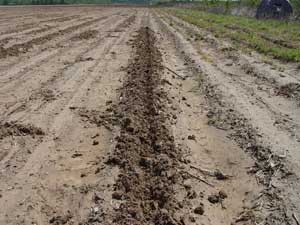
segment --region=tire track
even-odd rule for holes
[[[55,18],[44,20],[36,21],[34,22],[17,25],[15,28],[4,31],[0,33],[1,37],[2,36],[6,35],[4,36],[10,35],[12,36],[18,34],[18,33],[26,31],[33,28],[38,24],[40,25],[45,23],[60,22],[66,22],[77,18],[81,16],[79,15],[73,15],[71,16],[61,16],[57,18]]]
[[[186,50],[181,54],[191,69],[195,70],[195,75],[200,76],[199,86],[206,97],[210,108],[207,114],[209,120],[209,124],[223,130],[227,131],[228,137],[235,141],[242,149],[251,154],[255,161],[255,167],[251,168],[259,181],[265,186],[259,197],[261,200],[256,199],[255,201],[261,202],[260,210],[257,211],[253,208],[247,208],[242,211],[236,221],[236,223],[248,221],[252,224],[258,221],[268,224],[291,224],[292,218],[293,207],[297,205],[298,187],[296,171],[291,172],[293,166],[287,164],[280,154],[282,154],[281,150],[287,146],[291,149],[298,145],[288,137],[286,133],[280,132],[274,127],[269,128],[268,133],[268,125],[273,126],[273,123],[266,122],[269,118],[268,112],[266,112],[256,104],[251,104],[251,97],[248,101],[249,96],[243,88],[238,88],[230,83],[230,78],[225,79],[226,75],[221,73],[200,56],[190,42],[184,39],[183,35],[178,32],[161,19],[160,20],[163,27],[168,30],[173,37],[177,47]],[[262,124],[256,118],[260,116],[265,116]],[[273,140],[277,140],[280,136],[281,143],[274,144]],[[282,186],[271,184],[280,182]],[[289,204],[289,201],[294,201],[293,206]],[[277,138],[273,137],[276,132]],[[250,109],[248,105],[253,105]],[[250,113],[251,109],[254,113]],[[236,97],[236,90],[238,94]],[[282,187],[284,186],[284,193]]]
[[[48,58],[54,57],[66,50],[67,49],[60,47],[61,44],[66,42],[72,38],[73,36],[77,34],[77,31],[75,34],[71,33],[70,35],[66,35],[66,37],[63,36],[62,39],[59,40],[49,44],[50,45],[45,47],[48,49],[53,47],[57,47],[53,50],[49,51],[49,50],[46,52],[42,49],[35,54],[30,57],[29,60],[24,62],[24,58],[21,57],[18,61],[13,63],[9,64],[7,68],[1,71],[3,75],[1,77],[2,81],[1,82],[4,86],[8,83],[12,84],[13,79],[12,78],[17,76],[18,80],[19,79],[24,76],[25,73],[29,71],[34,67],[37,65],[41,65],[41,63],[45,62],[50,59]],[[111,20],[114,16],[113,14],[110,18],[106,17],[102,20],[104,21],[99,25],[106,24],[107,20]],[[74,46],[67,45],[68,50]],[[89,28],[87,26],[83,31],[83,32]],[[9,70],[13,71],[13,74],[9,73]],[[29,58],[27,56],[25,60]]]
[[[236,64],[240,63],[240,69],[247,73],[251,71],[249,75],[253,75],[257,77],[257,78],[261,78],[273,85],[274,80],[278,80],[278,81],[286,79],[290,77],[294,80],[299,82],[300,80],[297,74],[293,74],[289,71],[284,71],[284,76],[287,76],[287,78],[282,79],[281,69],[283,68],[286,70],[292,70],[280,61],[272,60],[272,63],[265,62],[266,58],[261,56],[258,52],[253,56],[247,55],[243,52],[239,51],[233,47],[230,43],[216,39],[210,31],[197,27],[182,20],[172,15],[168,15],[164,12],[160,12],[166,21],[174,23],[179,30],[185,29],[186,31],[191,33],[190,36],[195,34],[195,42],[199,41],[205,43],[205,49],[209,49],[212,51],[217,51],[214,56],[219,58],[223,57],[222,62],[232,59],[232,63]],[[281,68],[279,71],[274,71],[274,66]],[[262,61],[265,64],[263,69],[260,64]],[[277,73],[274,77],[273,73]],[[192,41],[194,39],[189,37]],[[265,68],[267,71],[267,76],[266,74]]]
[[[84,55],[89,55],[101,46],[105,46],[105,48],[101,50],[101,57],[96,58],[92,64],[85,69],[89,72],[84,73],[87,78],[89,75],[94,73],[94,71],[100,64],[107,54],[108,55],[113,47],[120,44],[126,36],[126,32],[125,34],[123,30],[121,36],[119,36],[117,40],[109,40],[109,36],[106,35],[99,39],[93,44],[89,46],[90,47],[75,58],[84,58]],[[51,89],[49,90],[56,89],[60,93],[64,93],[64,90],[71,89],[67,87],[72,80],[74,80],[74,74],[70,73],[69,72],[69,76],[58,76],[54,79],[48,80],[47,82],[43,83],[41,89]],[[68,105],[72,98],[79,89],[83,89],[81,87],[83,82],[78,82],[81,78],[79,75],[74,82],[78,84],[78,86],[72,86],[72,91],[68,91],[64,96],[63,101],[60,105]],[[110,23],[110,30],[118,30],[126,28],[127,29],[131,27],[134,23],[136,19],[135,15],[129,17],[123,21],[115,25],[115,29]],[[19,120],[25,120],[26,116],[30,115],[30,111],[39,111],[49,103],[44,101],[35,108],[24,112],[25,117],[20,117]],[[31,105],[35,105],[33,100],[35,93],[29,98],[29,102],[25,104],[29,109]],[[76,63],[68,65],[67,69],[63,70],[60,74],[67,73],[67,70],[72,70]],[[103,69],[108,65],[104,64]],[[57,89],[58,86],[63,86],[59,88],[61,89]],[[77,66],[81,66],[80,64]]]
[[[69,148],[71,146],[65,143],[70,141],[70,131],[87,138],[90,132],[75,121],[71,119],[69,106],[81,105],[83,99],[89,100],[88,94],[89,90],[101,76],[105,76],[101,84],[99,82],[97,89],[106,88],[106,85],[111,87],[112,71],[117,71],[121,68],[115,68],[118,62],[111,60],[111,56],[107,56],[104,52],[119,51],[121,47],[124,55],[124,49],[129,49],[126,43],[130,39],[129,34],[134,31],[139,24],[141,17],[139,14],[139,19],[133,22],[129,29],[119,32],[119,38],[114,38],[108,37],[106,41],[101,42],[105,45],[94,49],[94,54],[88,53],[95,58],[95,61],[89,62],[89,68],[96,60],[100,60],[99,64],[91,71],[78,71],[78,79],[75,73],[72,80],[69,80],[67,84],[62,84],[61,88],[69,88],[73,93],[66,93],[66,99],[62,95],[60,100],[53,103],[53,109],[50,103],[48,107],[39,110],[40,115],[35,112],[30,112],[31,115],[25,118],[26,122],[28,120],[40,121],[39,116],[45,119],[41,122],[50,130],[46,129],[47,134],[40,145],[35,148],[29,156],[29,160],[23,168],[17,171],[15,175],[7,178],[7,180],[3,177],[1,186],[5,189],[17,181],[23,188],[16,188],[16,190],[6,191],[4,198],[8,199],[12,197],[17,201],[10,201],[6,209],[0,213],[0,221],[4,221],[9,224],[23,219],[29,223],[32,221],[42,221],[41,224],[47,224],[51,221],[59,221],[67,215],[72,215],[73,219],[67,216],[72,221],[80,221],[82,213],[85,216],[90,210],[83,204],[90,199],[94,182],[85,178],[79,178],[86,181],[81,184],[76,182],[67,187],[59,180],[50,180],[53,175],[61,177],[63,179],[74,179],[73,175],[78,176],[80,171],[74,163],[78,159],[71,159],[75,149],[70,150],[64,149],[60,152],[56,151],[58,146]],[[53,161],[49,159],[49,155],[57,160],[58,155],[66,157],[70,167],[64,167],[60,164],[66,164],[65,160],[61,163],[57,161],[53,171],[48,174],[49,170],[47,170]],[[87,163],[88,168],[92,170],[90,175],[93,176],[95,167],[90,161],[85,161],[83,164]],[[25,181],[20,181],[17,177],[25,177],[29,174],[35,174],[29,177],[29,184]],[[24,198],[28,200],[21,205],[19,205],[18,210],[10,210],[23,201]],[[39,169],[36,161],[43,162],[44,167]],[[36,205],[34,210],[27,210],[30,205]],[[77,143],[72,142],[71,144],[74,148],[78,147]],[[95,162],[95,154],[89,159]],[[9,218],[4,216],[5,212],[9,214]],[[87,145],[86,154],[90,152]],[[119,83],[116,78],[114,83]],[[60,137],[54,140],[53,137]],[[71,211],[66,212],[67,208]],[[90,190],[88,193],[84,190]],[[124,23],[128,27],[128,23]],[[61,140],[64,144],[60,144]],[[1,201],[5,201],[2,197]],[[16,214],[20,216],[15,217]]]
[[[79,22],[90,19],[94,19],[90,16],[86,17],[82,17],[79,15],[75,15],[77,16],[71,16],[55,19],[51,22],[51,20],[42,21],[38,21],[34,23],[31,23],[27,25],[21,25],[22,30],[19,30],[16,28],[17,31],[10,32],[6,34],[2,34],[0,37],[0,44],[3,48],[4,47],[10,42],[14,40],[26,39],[28,37],[32,37],[32,35],[36,35],[44,32],[49,31],[56,29],[56,31],[59,26],[67,25],[68,23],[72,24],[76,22]],[[53,23],[54,22],[59,22],[59,24]],[[66,20],[62,19],[66,18]],[[50,25],[49,23],[48,21],[50,21]]]
[[[101,20],[108,18],[107,16],[103,16],[103,17],[98,18],[81,23],[77,25],[65,28],[53,33],[48,34],[40,37],[34,38],[24,43],[15,44],[7,48],[0,47],[1,52],[0,56],[0,60],[7,57],[18,56],[27,52],[37,45],[41,45],[46,43],[59,36],[63,36],[68,33],[73,32],[80,28],[84,27],[89,26]]]
[[[60,92],[64,94],[56,101],[45,101],[39,102],[38,99],[34,100],[29,98],[27,102],[22,105],[26,105],[26,108],[22,109],[23,110],[19,116],[13,115],[10,113],[9,115],[14,118],[13,121],[31,121],[33,116],[35,119],[39,113],[41,115],[47,115],[47,119],[43,116],[44,124],[47,124],[47,126],[51,127],[55,119],[60,116],[60,113],[64,111],[69,109],[70,102],[74,99],[76,94],[78,95],[79,92],[86,91],[83,86],[87,87],[91,84],[93,79],[97,76],[94,71],[100,64],[104,59],[100,57],[94,61],[87,69],[88,72],[84,73],[79,73],[82,71],[77,71],[78,75],[74,79],[74,74],[70,73],[68,77],[63,76],[63,77],[58,76],[59,79],[55,80],[51,80],[49,83],[44,85],[44,87],[48,86],[49,89],[60,87]],[[9,173],[10,175],[17,174],[19,170],[21,170],[26,163],[28,158],[31,154],[23,154],[21,150],[9,155],[10,159],[5,158],[5,164],[0,165],[5,171],[5,177],[9,177]],[[107,43],[104,42],[104,38],[98,41],[99,44],[97,46],[93,46],[92,50],[96,51],[97,47],[101,46],[105,46],[105,48],[101,49],[101,56],[107,55],[113,47],[123,41],[127,34],[124,31],[122,35],[116,42],[115,40],[107,39]],[[128,27],[128,21],[132,21],[133,16],[126,19],[122,22],[116,24],[116,27],[123,28],[125,24]],[[19,160],[18,167],[7,167],[7,164],[18,164],[15,162]],[[46,108],[47,104],[51,104],[51,113],[48,112],[49,109]],[[1,176],[2,180],[5,178],[3,172],[0,176]],[[62,92],[68,89],[71,90],[64,93]],[[10,120],[9,117],[3,121]]]
[[[75,60],[71,63],[64,66],[60,69],[53,71],[51,76],[38,87],[33,89],[33,93],[37,93],[41,89],[48,87],[50,84],[54,84],[68,78],[62,75],[73,66],[79,62],[75,59],[78,59],[92,51],[100,45],[102,45],[106,37],[106,33],[102,37],[94,41],[87,46],[80,50],[78,54],[74,56]],[[8,86],[2,87],[3,93],[7,93],[11,90],[14,90],[15,93],[18,87],[24,87],[24,81],[23,77],[25,77],[33,74],[34,70],[30,69],[28,72],[24,70],[20,71],[21,76],[18,76],[14,83],[12,81],[8,83]],[[6,111],[3,115],[2,119],[6,118],[10,115],[20,110],[25,110],[24,106],[31,101],[31,98],[35,98],[34,95],[36,94],[33,94],[29,97],[19,99],[13,104],[9,106]],[[59,51],[54,51],[54,54],[52,54],[45,59],[44,58],[42,63],[37,62],[41,68],[47,64],[51,64],[50,59],[55,59],[56,57],[69,54],[69,51],[73,51],[73,45],[69,46],[69,50],[63,49]],[[124,22],[121,21],[117,21],[121,19],[118,16],[114,19],[118,22],[113,26],[118,26]],[[97,29],[103,29],[102,26],[107,26],[107,20]],[[111,17],[109,20],[111,25],[113,19]],[[35,77],[31,75],[30,79],[34,79]],[[30,82],[30,80],[26,80],[26,84]],[[33,67],[29,65],[29,68]],[[52,86],[55,87],[55,85]]]
[[[250,102],[255,102],[267,111],[268,111],[276,125],[275,129],[282,129],[289,133],[291,137],[295,137],[296,139],[300,140],[300,136],[296,134],[300,132],[300,122],[296,115],[296,112],[288,112],[285,108],[294,108],[290,106],[299,100],[297,98],[293,99],[287,97],[288,101],[292,101],[286,104],[286,100],[281,102],[281,104],[277,104],[280,99],[278,99],[278,95],[276,93],[281,86],[277,80],[271,78],[267,78],[262,71],[259,71],[247,61],[247,63],[241,63],[241,65],[236,66],[235,64],[230,67],[226,66],[226,60],[223,64],[224,59],[226,59],[221,50],[215,52],[215,48],[209,48],[211,54],[210,58],[214,59],[215,63],[212,63],[212,65],[216,70],[220,72],[220,76],[224,74],[223,79],[227,80],[225,83],[227,84],[234,83],[238,86],[240,86],[239,93],[247,92],[243,93],[250,96],[245,99],[255,99]],[[185,35],[186,39],[190,35],[196,32],[191,28],[187,28],[183,26],[179,26],[178,21],[172,20],[175,29],[179,32]],[[262,90],[261,85],[256,85],[257,81],[261,82],[267,86],[269,90]],[[199,48],[196,42],[191,44]],[[270,96],[270,92],[274,92],[273,96]],[[285,118],[287,114],[290,118]],[[232,72],[228,72],[229,69]],[[243,72],[245,75],[243,76]]]

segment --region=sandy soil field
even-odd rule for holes
[[[300,66],[275,60],[271,62],[258,53],[240,51],[232,48],[230,40],[217,39],[208,31],[188,24],[158,8],[93,6],[36,6],[32,7],[0,7],[0,225],[89,224],[144,225],[252,225],[256,224],[281,225],[299,225],[300,217],[300,91]],[[198,34],[205,38],[196,39]]]

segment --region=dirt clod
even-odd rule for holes
[[[98,141],[94,140],[93,143],[93,145],[98,145],[100,143]]]
[[[219,190],[219,197],[222,199],[224,199],[228,197],[226,193],[225,192],[221,190],[220,192]]]
[[[220,201],[220,196],[217,194],[213,194],[209,196],[208,197],[208,201],[213,204],[219,203]]]
[[[73,158],[81,157],[83,155],[80,153],[75,153],[72,155],[72,159]]]
[[[300,84],[298,83],[290,83],[279,87],[276,92],[278,96],[279,95],[284,96],[288,98],[294,98],[299,101],[299,105],[300,103]]]
[[[30,124],[24,125],[25,124],[20,124],[16,122],[7,122],[0,124],[0,140],[8,136],[24,136],[28,135],[32,136],[39,135],[45,135],[44,131],[41,129]]]
[[[196,214],[203,215],[204,213],[204,208],[203,204],[199,204],[201,205],[199,206],[194,209],[194,213]]]
[[[194,135],[188,135],[188,140],[196,140],[196,136]]]
[[[112,194],[112,198],[117,200],[121,200],[123,195],[121,192],[117,191]]]
[[[68,214],[67,215],[61,216],[56,216],[52,217],[49,221],[50,224],[56,225],[60,225],[67,224],[68,222],[72,217],[72,215]]]

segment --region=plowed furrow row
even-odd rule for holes
[[[0,47],[1,51],[0,58],[5,58],[9,56],[17,56],[20,54],[28,52],[31,49],[36,45],[41,45],[59,36],[62,36],[74,31],[80,28],[88,26],[99,21],[108,18],[105,16],[103,17],[102,17],[87,21],[74,26],[68,27],[66,28],[53,33],[48,34],[44,36],[38,37],[30,40],[24,43],[21,43],[13,45],[7,48]]]
[[[116,164],[120,167],[121,171],[116,184],[116,192],[113,196],[125,200],[114,214],[113,224],[127,225],[140,224],[176,224],[173,215],[173,205],[175,201],[173,187],[177,179],[176,170],[180,154],[175,147],[174,138],[167,127],[168,125],[168,115],[164,102],[166,99],[166,93],[160,88],[161,82],[161,72],[162,70],[160,53],[156,47],[154,34],[148,27],[139,29],[137,36],[134,41],[135,55],[127,69],[127,77],[123,85],[121,92],[121,100],[115,112],[119,120],[121,128],[120,134],[116,138],[117,143],[113,154],[109,161],[111,164]]]
[[[15,81],[16,82],[11,82],[1,89],[6,91],[13,90],[17,91],[20,87],[24,88],[24,86],[31,85],[32,93],[31,97],[27,96],[18,99],[15,103],[10,105],[5,112],[3,110],[3,116],[6,117],[14,113],[20,109],[25,110],[24,105],[30,106],[29,102],[34,103],[33,99],[35,99],[34,95],[40,89],[51,88],[55,88],[68,82],[69,79],[73,79],[72,78],[73,73],[67,72],[75,68],[80,67],[80,61],[77,60],[85,57],[84,56],[92,52],[100,46],[104,44],[108,41],[113,41],[106,38],[106,34],[94,41],[88,45],[82,47],[75,51],[72,49],[73,45],[68,49],[65,49],[55,53],[54,55],[50,55],[48,60],[43,60],[43,62],[38,65],[45,67],[50,64],[56,61],[57,57],[65,57],[70,53],[68,52],[76,53],[73,58],[75,59],[73,62],[65,66],[58,65],[56,70],[52,71],[48,71],[44,78],[40,82],[37,86],[32,84],[32,81],[35,80],[35,76],[30,76],[32,73],[32,69],[27,72],[23,70]],[[129,19],[121,20],[117,17],[114,19],[110,19],[111,28],[119,25]],[[108,23],[104,23],[97,29],[103,29]],[[96,66],[100,59],[94,61]],[[24,81],[24,77],[29,77]],[[61,90],[62,93],[65,90]],[[117,44],[118,42],[114,43]]]
[[[33,28],[38,24],[48,23],[53,22],[64,22],[69,21],[73,19],[75,19],[79,17],[79,15],[74,15],[70,16],[61,16],[57,18],[51,19],[42,20],[33,22],[18,24],[13,28],[10,28],[6,30],[4,28],[4,31],[0,33],[1,35],[14,34],[22,32]],[[11,23],[11,21],[8,21],[8,23]]]

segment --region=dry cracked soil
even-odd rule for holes
[[[299,225],[300,213],[300,93],[300,67],[275,60],[271,63],[258,53],[240,51],[234,48],[229,40],[214,37],[209,31],[191,25],[157,8],[94,6],[28,6],[24,7],[0,7],[0,225],[39,225],[52,224],[85,225],[89,224],[118,225],[255,225]]]

